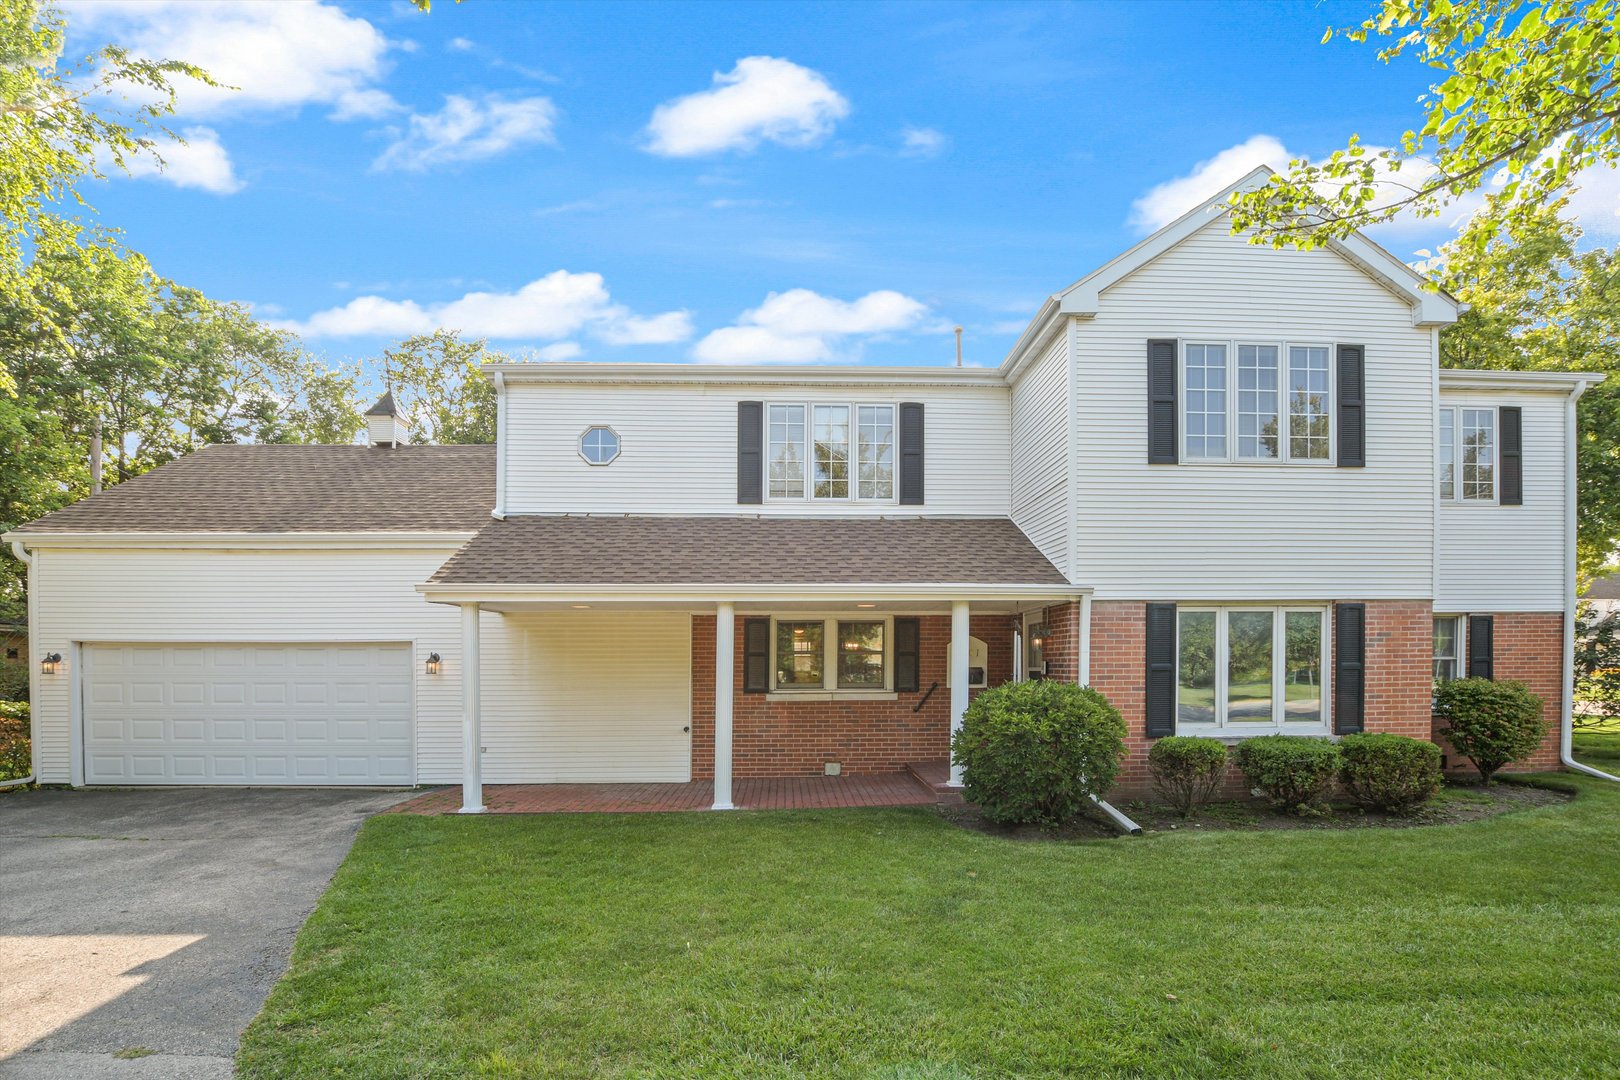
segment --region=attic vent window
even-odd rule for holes
[[[620,438],[614,430],[605,426],[594,426],[587,429],[580,437],[579,446],[579,454],[589,465],[607,465],[616,459],[620,452]]]

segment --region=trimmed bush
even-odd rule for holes
[[[1154,789],[1161,799],[1179,811],[1182,817],[1190,817],[1195,810],[1206,803],[1220,786],[1226,772],[1227,754],[1224,744],[1212,739],[1190,736],[1174,736],[1158,739],[1148,753],[1148,763]]]
[[[1321,805],[1338,771],[1339,759],[1338,747],[1328,739],[1280,735],[1246,737],[1236,748],[1237,764],[1252,787],[1260,789],[1276,807],[1295,813],[1309,813]]]
[[[0,781],[16,779],[29,775],[31,769],[30,736],[30,705],[26,702],[0,701]]]
[[[1442,780],[1440,748],[1432,742],[1389,733],[1364,733],[1344,736],[1339,743],[1341,780],[1352,798],[1363,807],[1399,813],[1409,812],[1430,799],[1440,787]]]
[[[964,768],[964,798],[978,805],[988,819],[1006,824],[1058,824],[1076,816],[1094,794],[1099,795],[1113,785],[1123,753],[1126,727],[1117,710],[1097,691],[1050,679],[1006,684],[983,691],[970,704],[952,744],[953,759]]]
[[[1504,766],[1528,756],[1538,748],[1547,733],[1548,725],[1542,718],[1543,701],[1520,682],[1467,678],[1444,683],[1436,688],[1435,711],[1445,724],[1441,732],[1459,752],[1473,763],[1487,783]]]

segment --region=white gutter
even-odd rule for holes
[[[37,696],[33,685],[35,680],[34,673],[37,669],[38,653],[35,638],[36,620],[32,617],[35,600],[34,559],[27,551],[22,541],[13,539],[10,544],[13,553],[27,567],[28,607],[28,625],[30,696],[30,716],[32,716],[32,705]],[[33,737],[32,721],[30,724],[30,773],[23,778],[0,782],[0,791],[35,783],[39,772],[38,755],[38,740]]]
[[[1111,820],[1122,832],[1128,835],[1139,835],[1143,831],[1141,827],[1131,819],[1108,802],[1095,795],[1090,795],[1092,800]]]
[[[1575,615],[1576,607],[1576,536],[1577,402],[1589,385],[1601,380],[1603,376],[1595,376],[1589,381],[1578,382],[1566,401],[1565,523],[1566,587],[1563,644],[1563,694],[1560,731],[1560,761],[1568,769],[1611,781],[1620,782],[1619,777],[1575,761],[1572,752],[1572,737]]]

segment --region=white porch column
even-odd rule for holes
[[[714,799],[712,810],[733,810],[732,793],[734,653],[735,616],[733,603],[720,603],[716,609],[714,715]]]
[[[463,637],[462,663],[464,759],[463,766],[463,801],[459,813],[474,814],[486,811],[482,801],[480,711],[480,606],[475,603],[461,604]]]
[[[951,635],[949,661],[951,732],[953,738],[962,725],[962,717],[969,704],[970,619],[969,603],[963,599],[951,602]],[[952,758],[949,783],[953,786],[962,786],[963,770]]]

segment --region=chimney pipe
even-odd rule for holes
[[[956,367],[963,367],[962,342],[963,327],[957,325],[954,330],[955,338],[956,360]]]
[[[103,480],[103,449],[102,434],[103,420],[99,411],[94,422],[89,447],[90,494],[98,493],[102,490]]]

